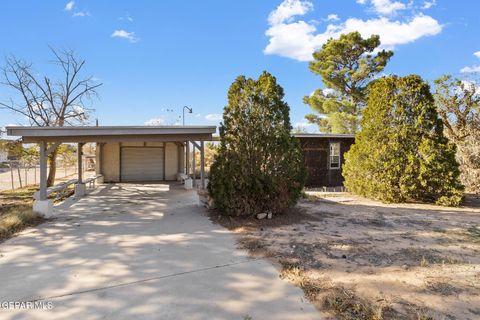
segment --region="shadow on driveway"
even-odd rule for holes
[[[277,270],[266,261],[249,257],[246,253],[236,249],[235,240],[232,234],[218,225],[213,225],[206,216],[203,208],[197,206],[195,193],[181,188],[175,184],[117,184],[102,186],[87,197],[57,207],[59,214],[56,219],[26,231],[0,245],[0,301],[53,301],[53,310],[0,310],[3,319],[65,319],[123,319],[245,319],[317,319],[320,315],[304,298],[301,290],[279,279]]]

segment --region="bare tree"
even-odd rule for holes
[[[13,56],[6,57],[6,64],[3,70],[3,78],[1,83],[13,91],[13,97],[7,102],[0,102],[0,108],[7,109],[26,117],[31,125],[46,127],[59,127],[73,125],[81,125],[86,123],[89,113],[93,111],[91,107],[91,102],[98,97],[97,88],[103,84],[95,83],[92,76],[82,76],[86,60],[77,58],[72,50],[58,50],[49,47],[54,57],[53,64],[59,67],[61,75],[56,81],[46,76],[39,76],[34,69],[32,64]],[[49,171],[47,185],[50,186],[54,184],[56,169],[56,163],[57,149],[49,157]]]
[[[474,192],[480,195],[480,87],[477,81],[456,79],[449,76],[445,76],[435,81],[436,86],[435,99],[438,112],[442,119],[445,127],[445,133],[449,139],[457,145],[457,158],[460,164],[462,172],[461,177],[462,182],[466,187],[468,191]]]

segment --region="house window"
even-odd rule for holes
[[[340,169],[340,163],[341,165],[340,156],[340,143],[338,142],[334,142],[336,143],[330,143],[330,169]]]

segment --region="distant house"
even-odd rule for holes
[[[344,160],[344,155],[355,141],[355,135],[351,134],[305,134],[295,134],[294,136],[299,139],[304,155],[304,159],[307,170],[307,176],[306,187],[334,187],[343,186],[344,179],[342,173],[342,167]]]

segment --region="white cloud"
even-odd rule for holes
[[[280,24],[272,26],[266,31],[266,35],[270,38],[268,44],[264,50],[264,54],[273,54],[301,61],[308,61],[312,59],[312,53],[322,45],[329,38],[319,39],[320,35],[315,35],[316,28],[315,26],[304,21],[299,21],[294,23],[284,24]]]
[[[397,11],[401,10],[405,10],[407,7],[404,3],[396,1],[386,0],[371,0],[373,6],[373,10],[377,13],[381,15],[392,15],[396,14]]]
[[[221,121],[223,118],[224,117],[220,114],[215,113],[213,114],[207,114],[205,117],[206,120],[211,121]]]
[[[378,18],[376,19],[364,20],[353,18],[348,19],[343,26],[338,29],[342,33],[346,33],[358,30],[364,37],[374,34],[379,34],[383,46],[387,46],[387,47],[410,43],[422,37],[429,36],[433,36],[438,34],[442,31],[443,27],[438,21],[431,17],[421,14],[414,16],[409,22],[392,21],[384,17]]]
[[[140,39],[136,37],[135,33],[133,32],[128,32],[122,29],[123,30],[116,30],[112,33],[111,37],[114,37],[126,39],[130,42],[133,43],[138,42]]]
[[[269,14],[268,20],[269,24],[274,25],[286,22],[290,22],[293,17],[299,15],[303,15],[313,9],[313,5],[310,1],[292,0],[285,0],[273,11]]]
[[[87,11],[79,11],[74,13],[73,13],[72,17],[84,17],[91,16],[91,14]]]
[[[159,117],[157,118],[152,118],[146,121],[145,122],[144,124],[148,126],[158,126],[165,125],[166,121],[165,122],[164,118]]]
[[[73,1],[69,1],[65,6],[64,10],[67,11],[71,11],[74,7],[75,2]]]
[[[471,66],[473,67],[468,66],[461,69],[460,72],[463,73],[480,73],[480,66],[478,65],[476,66]],[[478,51],[473,54],[475,57],[480,58],[480,51]]]
[[[470,67],[465,67],[460,70],[461,73],[480,73],[480,66],[474,66]]]
[[[297,10],[295,15],[290,15],[288,21],[280,19],[268,19],[274,21],[282,21],[277,23],[270,23],[270,27],[267,29],[266,34],[269,38],[269,42],[264,50],[264,54],[273,54],[294,59],[300,61],[308,61],[312,60],[312,53],[317,50],[330,38],[337,38],[342,34],[355,31],[359,31],[363,37],[368,37],[375,33],[379,35],[384,48],[392,48],[398,45],[410,43],[422,37],[435,35],[441,32],[443,27],[438,21],[431,17],[420,13],[406,21],[394,20],[382,16],[375,18],[365,20],[356,18],[349,18],[345,22],[336,24],[329,24],[323,32],[319,33],[314,23],[301,20],[296,21],[292,17],[296,15],[303,15],[310,11],[314,8],[309,6],[307,11],[303,11]],[[290,7],[294,6],[295,1],[287,0]],[[282,3],[279,7],[272,12],[271,16],[284,4]]]
[[[356,2],[361,5],[365,5],[370,1],[372,6],[371,11],[378,14],[378,15],[385,16],[396,15],[397,11],[404,10],[411,6],[413,2],[411,0],[408,7],[405,3],[399,1],[385,0],[357,0]]]
[[[436,0],[431,0],[433,1],[425,1],[422,7],[422,9],[429,9],[436,5]]]
[[[336,21],[340,20],[339,16],[336,14],[329,14],[326,19],[326,21]]]
[[[119,20],[123,20],[131,22],[135,21],[134,20],[129,14],[128,12],[127,12],[124,17],[119,17]]]
[[[304,121],[300,122],[298,122],[294,123],[293,127],[296,128],[301,128],[303,129],[313,126],[314,124]]]

